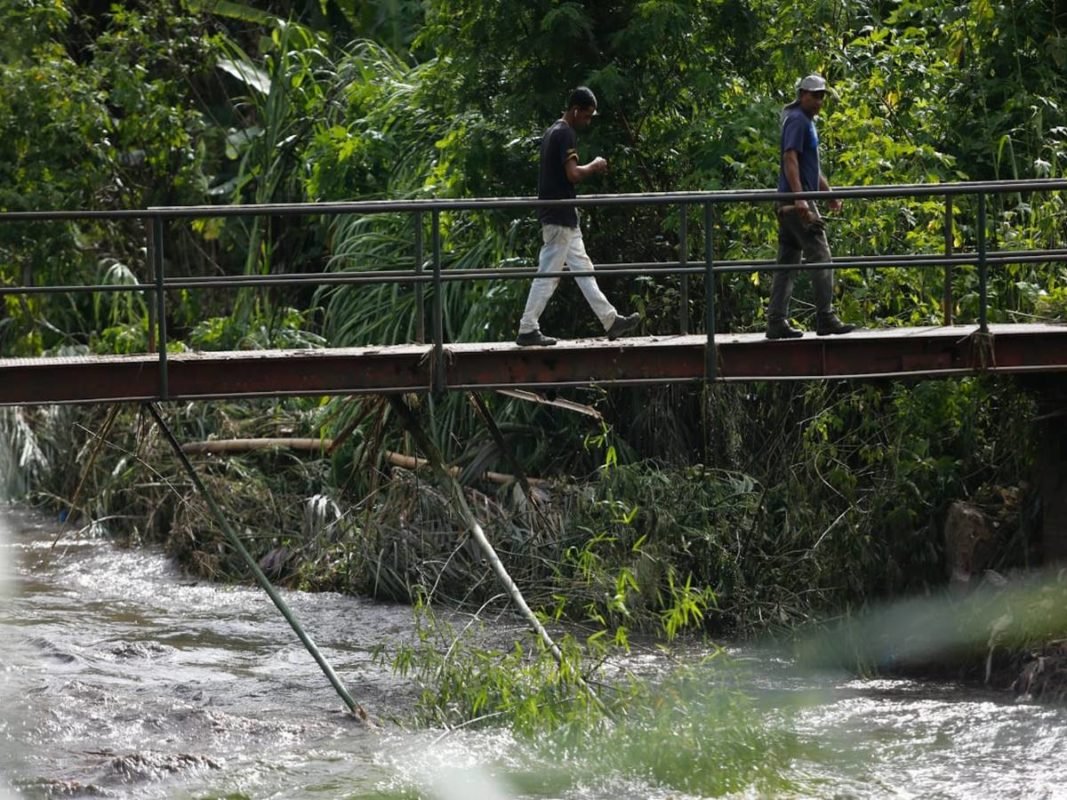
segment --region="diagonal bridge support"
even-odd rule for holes
[[[212,494],[203,483],[181,446],[154,403],[146,403],[145,407],[170,445],[179,461],[197,490],[203,497],[216,521],[222,529],[227,540],[238,553],[259,584],[291,627],[318,665],[336,692],[348,708],[357,718],[366,723],[371,719],[365,709],[353,699],[336,673],[280,595],[252,557],[231,525]]]

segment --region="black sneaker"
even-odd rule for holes
[[[833,313],[826,314],[818,314],[816,322],[816,334],[819,336],[847,334],[855,330],[855,326],[850,324],[845,324]]]
[[[530,331],[519,333],[515,341],[518,346],[551,346],[557,344],[557,339],[545,335],[539,330]]]
[[[767,327],[766,338],[771,340],[790,339],[801,338],[803,335],[803,331],[793,327],[786,318],[779,319],[769,319]]]
[[[627,316],[617,315],[610,328],[606,331],[607,337],[610,341],[616,339],[634,329],[640,321],[640,312],[635,312]]]

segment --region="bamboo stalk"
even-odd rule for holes
[[[231,453],[250,452],[269,449],[284,449],[317,452],[326,452],[332,447],[332,440],[328,439],[304,438],[244,438],[240,439],[223,439],[181,444],[182,451],[188,454],[199,453]]]
[[[520,590],[506,569],[467,502],[462,489],[452,472],[446,468],[436,447],[422,429],[406,404],[399,396],[389,395],[389,402],[405,427],[428,457],[428,461],[448,486],[460,514],[513,603],[559,664],[563,662],[562,653],[541,622],[527,604]]]
[[[385,460],[395,466],[414,471],[432,466],[431,462],[426,459],[388,451],[384,451]],[[509,485],[518,481],[515,475],[491,471],[486,471],[481,477],[488,481],[502,485]],[[549,484],[545,479],[527,478],[528,483],[532,486],[543,486]],[[447,467],[449,473],[452,478],[458,477],[462,469],[456,466]]]
[[[355,717],[365,723],[371,724],[371,719],[365,709],[353,699],[330,664],[321,653],[312,639],[305,631],[289,607],[248,551],[211,493],[203,483],[177,440],[154,403],[146,403],[145,406],[175,453],[181,465],[206,503],[212,515],[220,526],[226,538],[242,559],[255,578],[316,662],[336,692]]]

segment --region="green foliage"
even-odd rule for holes
[[[5,210],[135,207],[150,203],[187,202],[202,197],[204,152],[197,138],[202,130],[202,112],[194,107],[188,82],[205,53],[194,22],[173,3],[157,3],[136,11],[117,8],[104,20],[72,15],[68,3],[15,3],[4,7],[0,27],[20,46],[5,48],[0,67],[0,206]],[[0,282],[61,285],[85,283],[97,263],[122,263],[145,280],[143,224],[82,222],[5,224],[0,229]],[[2,343],[9,351],[27,354],[51,347],[98,338],[100,300],[90,301],[83,296],[72,303],[56,298],[26,299],[6,303],[11,320]],[[103,334],[105,349],[130,350],[143,340],[144,319],[125,323],[128,327]]]
[[[269,317],[259,317],[251,324],[243,324],[233,316],[211,318],[201,321],[190,331],[189,344],[196,350],[300,349],[324,346],[322,338],[308,331],[304,313],[292,308],[276,307],[272,309]]]
[[[1016,688],[1039,694],[1046,681],[1062,692],[1052,675],[1044,674],[1038,658],[1045,645],[1054,653],[1067,630],[1067,617],[1064,613],[1065,588],[1062,577],[1048,570],[1006,578],[996,575],[996,584],[985,581],[966,593],[952,594],[943,592],[871,606],[832,623],[800,633],[796,650],[803,665],[854,669],[865,674],[927,670],[967,676],[986,682],[1002,681],[1001,666],[1015,661],[1010,678],[1033,682]],[[1030,661],[1030,669],[1021,669],[1023,660]]]
[[[571,512],[572,518],[557,569],[554,615],[583,619],[614,631],[615,641],[626,642],[630,628],[646,630],[653,626],[669,639],[685,629],[699,628],[716,602],[716,589],[728,581],[722,570],[722,540],[754,510],[746,501],[752,499],[753,486],[741,476],[693,470],[678,474],[647,467],[611,467],[602,472],[595,495],[581,498]]]
[[[474,620],[459,631],[423,606],[417,609],[416,644],[403,647],[390,659],[393,667],[420,688],[418,708],[422,722],[451,728],[475,725],[506,725],[527,739],[554,765],[553,782],[560,784],[619,775],[645,779],[654,785],[704,796],[721,796],[754,785],[766,790],[786,788],[782,773],[798,750],[794,737],[784,731],[783,720],[763,713],[736,687],[732,668],[721,650],[690,667],[673,667],[664,679],[654,682],[631,675],[616,675],[608,682],[599,674],[607,651],[594,640],[586,652],[569,636],[563,636],[561,663],[537,644],[527,650],[519,641],[507,652],[485,647],[480,621]]]
[[[794,736],[785,730],[785,720],[760,709],[731,684],[730,666],[714,662],[693,667],[679,667],[660,683],[633,683],[621,706],[616,724],[606,726],[598,736],[585,735],[576,750],[593,774],[644,777],[658,785],[700,796],[721,796],[748,790],[777,793],[790,788],[783,774],[788,765],[801,750]]]
[[[92,332],[90,336],[90,346],[93,351],[105,353],[144,353],[148,347],[148,313],[145,295],[134,292],[117,292],[113,294],[96,294],[92,296],[93,314]],[[137,285],[137,277],[130,268],[116,261],[107,265],[100,280],[102,285],[127,286]]]
[[[6,407],[0,410],[0,499],[6,502],[18,500],[26,496],[30,489],[45,480],[52,466],[42,447],[42,439],[46,434],[21,407]]]
[[[818,68],[829,75],[837,93],[821,120],[827,171],[838,185],[1060,174],[1065,163],[1060,70],[1048,66],[1065,52],[1044,19],[1047,2],[1016,5],[775,3],[710,0],[626,3],[609,8],[583,3],[430,3],[414,49],[426,56],[414,67],[406,50],[422,17],[407,3],[271,3],[265,10],[237,3],[161,3],[79,20],[72,36],[65,5],[13,9],[6,92],[17,133],[2,140],[31,148],[2,161],[27,168],[5,184],[21,207],[202,201],[203,197],[244,201],[529,194],[533,190],[539,133],[557,112],[569,87],[587,81],[601,96],[601,117],[582,138],[583,154],[604,152],[614,167],[596,191],[771,186],[777,169],[777,111],[798,75]],[[175,259],[197,272],[286,270],[409,268],[414,261],[410,220],[336,220],[325,229],[260,218],[199,223],[178,235]],[[855,202],[832,227],[835,251],[848,256],[940,251],[942,208],[936,200]],[[938,320],[943,289],[940,270],[841,270],[839,304],[848,317],[883,324],[926,324]],[[415,330],[413,292],[385,284],[366,291],[341,289],[320,293],[331,343],[410,341]],[[465,214],[442,223],[444,266],[531,265],[537,246],[536,224],[527,216]],[[81,248],[88,244],[143,274],[138,232],[57,229],[14,238],[6,280],[44,263],[54,279],[85,267]],[[601,210],[587,214],[586,235],[595,258],[606,261],[673,258],[679,232],[676,209]],[[477,340],[511,335],[527,283],[507,280],[494,286],[446,287],[445,324],[449,338]],[[995,202],[995,240],[1000,247],[1060,246],[1060,200],[1004,198]],[[766,210],[738,204],[726,208],[716,224],[715,246],[728,258],[771,258],[774,226]],[[1030,265],[994,270],[992,292],[1008,313],[1037,314],[1039,301],[1064,278],[1062,267]],[[649,331],[674,331],[681,296],[677,278],[647,278],[607,287],[621,304],[643,309]],[[719,282],[719,319],[733,331],[761,326],[765,278],[757,274]],[[304,305],[312,298],[296,292],[274,300],[242,290],[234,303],[217,298],[175,311],[179,336],[187,320],[235,313],[241,326],[272,314],[271,304]],[[31,304],[11,308],[7,345],[23,352],[54,344],[28,334],[43,314],[50,328],[84,341],[82,326]],[[978,311],[973,268],[953,274],[956,316],[968,319]],[[565,286],[545,319],[567,331],[583,301]],[[974,208],[957,207],[953,246],[974,247]],[[690,315],[702,316],[701,281],[692,279]],[[403,309],[385,324],[376,310],[388,302]],[[700,250],[700,220],[692,219],[690,252]],[[346,37],[389,30],[379,41]]]
[[[199,202],[206,187],[205,169],[207,157],[203,145],[206,110],[196,105],[196,86],[205,84],[216,53],[202,21],[187,12],[177,0],[168,0],[131,9],[115,6],[104,20],[87,20],[86,35],[95,37],[90,45],[92,59],[82,72],[91,76],[109,110],[111,131],[98,143],[107,147],[114,184],[111,195],[99,198],[104,203],[126,208]]]
[[[237,201],[530,194],[534,188],[538,134],[557,113],[570,86],[586,81],[601,95],[601,117],[582,138],[583,155],[604,152],[614,165],[596,191],[769,187],[777,170],[777,111],[800,73],[822,69],[836,88],[821,123],[826,168],[835,184],[854,184],[1062,174],[1065,162],[1061,64],[1067,56],[1056,26],[1059,11],[1045,0],[1016,3],[770,3],[754,0],[650,0],[603,6],[580,2],[446,3],[393,0],[353,6],[337,2],[184,3],[169,1],[79,17],[68,3],[17,3],[5,11],[2,138],[7,147],[4,208]],[[325,261],[345,269],[390,247],[396,253],[380,265],[412,264],[410,221],[337,220],[328,230],[261,218],[220,222],[178,233],[174,259],[196,273],[319,269]],[[28,269],[56,283],[99,259],[111,257],[143,275],[139,231],[37,226],[30,234],[6,226],[4,280],[13,283]],[[836,253],[855,256],[941,250],[941,206],[928,200],[855,202],[832,227]],[[841,271],[840,305],[848,317],[885,324],[926,324],[939,318],[942,275],[923,269]],[[679,232],[676,209],[602,210],[586,215],[589,248],[600,261],[673,258]],[[442,222],[445,264],[530,265],[538,244],[533,220],[470,214]],[[524,295],[525,281],[448,291],[446,326],[451,337],[479,339],[510,335]],[[412,338],[411,296],[387,286],[332,308],[329,325],[346,340]],[[1006,248],[1062,244],[1059,199],[1002,197],[995,200],[995,243]],[[773,254],[774,223],[764,209],[735,205],[717,220],[716,247],[728,258],[767,258]],[[994,271],[992,290],[1004,308],[993,317],[1039,313],[1038,302],[1065,277],[1061,268],[1033,264]],[[70,310],[26,304],[9,310],[6,345],[23,353],[58,343],[28,333],[40,323],[84,342],[83,306]],[[681,298],[678,279],[649,278],[608,287],[621,303],[644,309],[650,331],[673,330]],[[761,325],[764,279],[755,275],[721,281],[719,319],[735,331]],[[241,324],[272,314],[271,301],[242,291],[235,302],[211,300],[212,308],[180,308],[175,316],[196,319],[235,312]],[[957,316],[976,314],[973,269],[953,274]],[[391,330],[376,329],[366,309],[388,301],[408,307]],[[953,236],[956,249],[974,247],[974,208],[960,207]],[[563,291],[546,321],[570,323],[582,302],[576,292]],[[694,279],[690,314],[701,318],[702,291]],[[700,225],[691,224],[691,253],[700,249]],[[282,305],[304,305],[311,299],[294,291]],[[332,304],[341,290],[316,297]]]
[[[421,690],[418,707],[426,722],[447,727],[492,719],[498,723],[502,721],[528,735],[558,728],[577,719],[599,716],[597,698],[583,676],[583,651],[572,638],[566,637],[559,643],[564,658],[558,664],[538,641],[529,653],[518,640],[511,650],[504,652],[470,646],[473,636],[465,631],[458,634],[425,605],[416,608],[416,645],[401,648],[392,658],[392,664],[401,676],[413,678]]]
[[[190,9],[207,14],[212,14],[235,23],[244,23],[270,28],[278,19],[296,21],[341,46],[356,38],[370,38],[383,43],[395,52],[403,53],[407,51],[423,19],[423,0],[368,0],[356,4],[348,0],[270,0],[252,5],[231,0],[186,0]]]

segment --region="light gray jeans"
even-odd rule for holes
[[[805,223],[796,212],[778,214],[779,230],[779,245],[777,263],[781,265],[799,264],[803,261],[810,263],[830,263],[831,254],[821,218],[813,224]],[[788,309],[794,286],[795,270],[782,270],[774,273],[767,315],[768,320],[780,320],[788,317]],[[833,292],[833,268],[811,270],[817,314],[829,314],[833,312],[832,300]]]
[[[581,228],[547,224],[542,226],[543,245],[540,251],[538,272],[545,274],[559,273],[566,266],[570,271],[584,275],[575,279],[587,302],[605,330],[609,329],[617,317],[617,311],[601,291],[593,274],[594,266],[586,252]],[[519,327],[520,334],[538,330],[540,317],[559,284],[559,277],[533,279]]]

